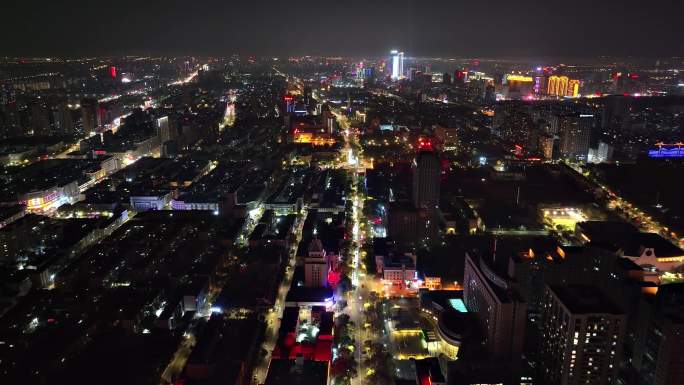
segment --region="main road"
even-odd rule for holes
[[[374,331],[366,327],[368,323],[364,312],[366,304],[370,301],[370,293],[375,284],[374,277],[369,277],[365,272],[365,267],[361,258],[361,247],[365,240],[363,221],[365,217],[363,211],[365,197],[357,191],[360,175],[365,173],[365,162],[363,158],[362,150],[359,144],[357,131],[353,129],[347,117],[334,109],[330,110],[336,117],[345,141],[341,159],[346,159],[338,166],[347,170],[351,178],[351,186],[347,200],[352,202],[352,211],[349,219],[352,223],[351,239],[352,243],[347,260],[351,269],[352,290],[347,293],[347,306],[344,311],[356,326],[354,334],[354,355],[358,364],[356,377],[352,378],[352,385],[366,385],[367,369],[364,365],[364,341],[371,340],[377,340],[380,336],[379,331]]]

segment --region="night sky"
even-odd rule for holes
[[[331,1],[291,0],[285,1],[263,0],[242,1],[226,0],[135,0],[0,0],[0,55],[42,55],[201,54],[224,55],[234,53],[264,55],[324,54],[329,55],[382,55],[392,47],[403,49],[409,55],[433,55],[503,57],[594,57],[598,55],[631,56],[667,56],[684,55],[684,22],[680,19],[684,13],[684,1],[678,0],[417,0],[347,0]]]

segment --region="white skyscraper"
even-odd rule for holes
[[[392,65],[392,69],[391,78],[394,80],[400,79],[404,77],[403,65],[404,59],[404,53],[397,50],[391,50]]]

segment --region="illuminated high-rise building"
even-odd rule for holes
[[[534,78],[529,76],[525,76],[512,74],[508,74],[505,79],[505,86],[506,97],[512,99],[518,99],[522,97],[530,94],[533,92],[534,84]]]
[[[579,96],[579,91],[580,81],[576,79],[571,79],[566,76],[560,76],[554,75],[549,77],[547,84],[547,94],[562,97],[568,96],[573,97]]]
[[[459,69],[459,70],[454,71],[454,73],[453,80],[455,84],[462,84],[465,82],[467,75],[467,71],[464,71]]]
[[[43,136],[49,134],[49,118],[48,111],[45,100],[40,98],[36,98],[30,102],[29,106],[30,110],[31,133],[35,136]]]
[[[568,92],[568,87],[570,79],[566,76],[558,76],[554,75],[549,77],[548,84],[548,94],[551,95],[562,96],[566,96]]]
[[[542,332],[540,356],[542,360],[541,370],[546,383],[564,385],[587,384],[616,384],[617,380],[625,327],[625,315],[595,286],[546,286],[542,306]]]
[[[396,80],[400,79],[404,77],[404,53],[397,50],[390,51],[392,63],[392,67],[391,79]]]
[[[571,159],[579,161],[586,161],[588,156],[591,132],[594,119],[594,115],[588,114],[567,114],[559,117],[560,151],[561,156],[567,159]]]
[[[330,134],[332,134],[335,126],[335,118],[327,106],[326,108],[322,110],[321,114],[322,122],[326,132]]]
[[[425,138],[421,138],[418,143],[418,152],[415,159],[413,167],[413,196],[414,206],[418,208],[434,209],[439,203],[441,177],[441,166],[438,154],[435,152],[433,140]]]
[[[492,359],[501,360],[511,360],[514,365],[521,357],[523,348],[527,306],[515,289],[510,286],[506,279],[496,272],[481,258],[466,254],[464,277],[464,299],[468,311],[474,313],[484,334],[484,346],[488,354]]]
[[[398,51],[393,49],[390,53],[391,57],[391,77],[392,79],[396,79],[398,78],[399,70],[399,60]]]
[[[434,129],[434,134],[437,141],[441,148],[446,151],[455,151],[458,146],[458,128],[454,127],[445,127],[440,125],[436,125]]]
[[[546,94],[548,91],[548,77],[543,74],[539,74],[534,77],[534,92],[537,94]]]
[[[635,73],[628,73],[620,71],[613,74],[612,79],[612,83],[610,89],[609,89],[611,93],[620,94],[631,94],[637,92],[637,80],[639,79],[639,75]]]
[[[558,76],[553,75],[548,78],[547,87],[547,94],[550,95],[556,95],[558,86],[559,78]]]
[[[553,160],[553,155],[554,139],[553,135],[547,133],[543,133],[538,136],[538,146],[537,144],[538,151],[543,157],[546,160]]]
[[[286,95],[284,98],[285,105],[285,109],[287,113],[294,113],[295,107],[295,103],[294,98],[290,95]]]
[[[632,99],[630,97],[626,97],[622,95],[610,95],[602,99],[603,105],[601,119],[601,129],[610,128],[623,130],[628,129],[630,122],[630,112]]]
[[[156,119],[155,123],[155,127],[158,135],[162,144],[170,140],[176,139],[176,135],[174,135],[169,117],[169,116],[165,115],[160,117]]]
[[[360,61],[356,67],[356,73],[357,79],[363,79],[364,77],[364,65],[363,61]]]
[[[568,90],[567,88],[566,96],[574,97],[578,97],[579,95],[579,87],[580,83],[579,80],[574,79],[570,79],[568,83]]]
[[[20,112],[16,102],[12,104],[0,104],[0,138],[4,138],[16,136],[23,136],[26,134],[21,123]]]
[[[50,115],[50,128],[51,134],[66,135],[72,134],[74,129],[73,120],[72,121],[71,111],[68,106],[65,98],[54,96],[48,97],[48,107]]]
[[[643,323],[643,338],[636,344],[634,363],[642,378],[642,384],[663,385],[672,385],[684,383],[684,356],[682,352],[684,345],[684,321],[681,316],[684,312],[684,285],[679,283],[658,286],[657,295],[642,306],[642,318],[646,319]]]
[[[445,84],[449,85],[452,84],[452,78],[450,73],[444,73],[442,77],[442,83]]]
[[[101,121],[98,114],[99,104],[97,99],[89,98],[85,98],[81,100],[82,123],[84,132],[89,134],[98,130],[101,124]]]

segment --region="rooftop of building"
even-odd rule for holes
[[[316,361],[297,359],[298,360],[280,359],[276,359],[271,361],[265,383],[265,385],[324,385],[328,383],[328,379],[329,363]]]
[[[564,286],[554,285],[547,287],[569,311],[574,314],[611,314],[618,315],[623,313],[597,286],[575,285]]]
[[[504,207],[512,206],[531,207],[535,209],[540,204],[556,204],[565,205],[590,204],[594,201],[594,197],[583,189],[572,177],[557,165],[529,165],[524,168],[524,180],[498,180],[491,177],[491,168],[487,167],[472,169],[458,169],[448,173],[443,188],[444,194],[451,194],[463,197],[467,200],[476,200],[481,202]]]
[[[638,256],[644,248],[654,248],[657,258],[672,257],[679,257],[684,256],[684,250],[668,241],[658,234],[652,233],[636,233],[629,237],[626,237],[618,241],[618,245],[624,252],[626,256]]]
[[[478,323],[476,314],[472,313],[458,311],[453,309],[448,309],[440,314],[438,324],[440,331],[453,340],[461,342],[478,335]]]
[[[602,221],[577,222],[577,228],[581,233],[586,241],[590,242],[596,245],[601,245],[605,248],[611,248],[615,250],[621,250],[625,255],[634,257],[640,256],[644,248],[653,248],[657,257],[662,258],[684,256],[684,250],[664,238],[660,234],[652,233],[640,232],[632,225],[620,222]]]
[[[114,217],[77,218],[60,219],[32,214],[28,214],[0,229],[0,236],[3,241],[17,246],[11,249],[14,253],[8,257],[12,258],[21,255],[24,260],[23,264],[27,267],[42,269],[45,264],[53,260],[57,256],[63,254],[95,230],[104,228],[113,221]]]
[[[50,380],[57,383],[88,384],[95,382],[104,385],[112,385],[124,383],[134,385],[142,385],[146,383],[150,374],[156,372],[158,368],[166,365],[177,348],[179,342],[178,337],[166,334],[139,334],[125,333],[122,329],[97,333],[90,338],[90,343],[85,346],[80,353],[63,363],[63,371],[56,371]],[[116,375],[103,375],[103,373],[116,373]]]
[[[0,149],[7,147],[31,147],[29,148],[44,146],[50,146],[65,142],[72,142],[75,138],[72,136],[66,136],[52,135],[50,136],[26,136],[5,138],[0,141]]]
[[[665,317],[677,323],[684,324],[684,283],[671,283],[673,284],[661,285],[657,288],[657,294],[649,298],[649,300],[654,306],[656,310],[655,315]]]
[[[389,213],[395,212],[396,213],[417,213],[423,211],[419,208],[416,208],[410,201],[404,200],[400,200],[402,201],[397,200],[397,201],[390,202],[388,209]]]
[[[386,257],[398,256],[399,257],[404,256],[406,251],[392,239],[387,237],[383,238],[377,237],[373,239],[373,251],[374,255],[378,256],[378,255]]]
[[[279,281],[282,277],[285,259],[281,254],[275,253],[264,257],[263,252],[256,252],[244,256],[241,260],[243,262],[239,268],[233,267],[235,273],[230,280],[226,283],[215,301],[215,305],[224,309],[237,308],[254,308],[264,306],[270,306],[275,302]]]
[[[286,302],[303,302],[322,303],[334,296],[334,292],[331,288],[323,287],[309,287],[299,286],[294,283],[297,282],[293,280],[293,284],[288,292],[286,298]]]
[[[609,238],[617,235],[620,236],[624,234],[630,234],[638,232],[638,229],[634,226],[626,222],[618,221],[586,221],[576,223],[576,228],[584,233],[589,237],[591,241]]]
[[[447,378],[449,378],[449,384],[456,385],[489,384],[514,385],[520,384],[520,376],[513,376],[513,371],[509,362],[483,360],[479,358],[468,359],[460,358],[459,359],[448,363],[447,370]]]
[[[247,359],[247,353],[263,327],[261,323],[256,320],[256,316],[249,316],[244,319],[230,319],[222,313],[214,313],[206,324],[201,327],[198,333],[197,342],[188,360],[189,364],[197,363],[214,364],[218,364],[223,363],[227,360],[236,360],[243,361]]]
[[[196,378],[183,378],[181,381],[186,385],[214,385],[235,384],[239,384],[242,380],[242,376],[244,376],[244,365],[242,362],[233,360],[223,362],[219,365],[213,365],[207,378],[198,379]]]
[[[323,249],[328,253],[336,254],[339,253],[340,245],[345,236],[344,219],[344,213],[335,214],[324,212],[320,212],[314,209],[309,211],[303,227],[301,240],[298,247],[297,256],[304,256],[308,254],[309,245],[315,237],[322,242]]]
[[[459,307],[463,299],[463,290],[431,290],[421,289],[419,293],[420,303],[421,301],[421,307],[428,306],[428,305],[432,306],[436,305],[443,310],[452,309],[463,312],[467,312],[467,309]]]
[[[309,253],[316,252],[320,252],[324,251],[323,245],[321,240],[317,238],[314,238],[309,244],[309,245],[308,249]]]
[[[511,282],[507,272],[508,259],[502,256],[494,257],[498,254],[482,255],[475,253],[467,257],[472,261],[472,265],[485,282],[500,303],[513,303],[524,302],[519,293],[512,287]]]
[[[64,274],[74,274],[80,277],[87,276],[93,280],[106,278],[111,283],[128,282],[132,284],[138,282],[161,284],[172,277],[176,279],[185,279],[196,274],[209,274],[219,256],[220,252],[217,246],[223,238],[234,239],[237,229],[233,229],[230,223],[222,223],[220,219],[208,212],[188,211],[148,211],[137,215],[129,220],[112,234],[100,242],[100,247],[88,250],[83,257]],[[191,255],[195,258],[178,258],[178,256]],[[233,230],[232,234],[224,233]]]
[[[87,178],[85,174],[101,170],[100,161],[96,160],[64,159],[50,159],[24,166],[5,167],[0,177],[5,182],[0,188],[0,200],[8,202],[16,201],[21,195],[32,192],[45,190],[51,188],[63,186],[72,182],[84,182]]]
[[[542,258],[549,262],[560,262],[563,258],[558,254],[559,246],[558,242],[554,237],[548,236],[535,236],[531,237],[524,237],[518,238],[514,241],[510,240],[503,240],[500,244],[497,241],[497,254],[500,250],[501,255],[508,255],[514,263],[524,263],[536,258]],[[562,253],[570,252],[571,247],[561,246]]]

